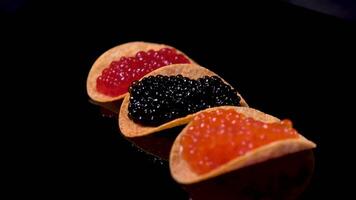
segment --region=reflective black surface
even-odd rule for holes
[[[6,152],[16,152],[17,156],[10,156],[14,171],[7,185],[17,187],[10,195],[51,199],[56,197],[67,198],[128,199],[125,194],[134,199],[188,199],[189,194],[172,180],[165,162],[148,156],[119,135],[116,118],[101,118],[100,108],[89,102],[86,92],[86,77],[95,59],[108,49],[122,43],[137,40],[165,43],[176,47],[200,64],[216,72],[238,90],[250,106],[280,118],[290,118],[298,131],[319,146],[313,151],[315,167],[313,173],[304,173],[302,168],[301,176],[281,178],[288,187],[303,185],[306,174],[311,178],[299,199],[322,199],[325,195],[332,199],[348,199],[353,190],[352,185],[343,180],[353,180],[355,166],[350,160],[354,157],[353,118],[346,117],[354,108],[353,94],[355,57],[355,26],[352,22],[313,12],[278,1],[269,1],[233,4],[177,2],[174,6],[169,3],[154,5],[151,1],[144,3],[65,2],[23,1],[13,7],[1,9],[1,47],[5,49],[2,62],[4,77],[16,77],[16,81],[7,81],[3,84],[4,98],[15,104],[12,108],[19,108],[15,115],[6,116],[20,121],[12,129],[25,129],[8,135],[16,136],[15,143]],[[262,184],[245,190],[252,199],[261,199],[259,195],[279,190],[281,185]],[[265,170],[274,168],[265,168],[260,165],[240,172],[259,174]],[[249,179],[244,173],[235,175],[248,184],[258,183],[258,179]],[[269,166],[285,162],[281,160],[264,165]],[[261,176],[268,182],[275,179]],[[296,156],[288,159],[297,158],[304,162],[304,158]],[[247,194],[239,190],[235,190],[239,194]],[[298,170],[298,161],[293,167]]]
[[[312,1],[304,0],[284,0],[286,1],[299,6],[317,11],[342,18],[350,20],[356,20],[356,5],[355,1],[351,0],[316,0]]]
[[[183,199],[203,200],[226,199],[282,199],[289,200],[298,199],[303,193],[307,187],[314,172],[314,157],[313,150],[308,150],[299,152],[274,159],[248,167],[197,183],[189,185],[170,184],[170,189],[176,189],[182,195],[186,195]],[[146,136],[134,138],[128,138],[124,136],[118,131],[119,136],[115,139],[126,141],[126,145],[131,147],[133,152],[137,152],[154,167],[166,172],[169,167],[169,154],[175,138],[185,126],[180,126],[162,131]],[[122,103],[119,101],[111,103],[96,103],[92,101],[91,102],[101,107],[100,112],[102,118],[114,119],[113,121],[117,121],[117,110],[113,109]],[[164,178],[168,181],[174,182],[169,174],[165,174]]]

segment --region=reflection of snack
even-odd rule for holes
[[[107,102],[98,102],[91,99],[87,100],[92,104],[96,105],[102,108],[110,111],[116,114],[116,118],[119,111],[121,105],[121,101]]]
[[[291,121],[287,120],[280,121],[276,118],[251,108],[225,106],[205,110],[197,113],[193,120],[186,126],[176,139],[171,150],[170,161],[170,168],[174,179],[181,183],[187,184],[201,181],[234,170],[263,161],[306,149],[314,148],[315,144],[297,133],[292,127]]]
[[[260,199],[275,199],[292,200],[299,199],[300,194],[303,192],[309,183],[314,171],[314,157],[312,149],[303,151],[276,158],[247,167],[229,172],[210,179],[192,184],[185,184],[181,185],[189,194],[190,198],[196,200],[215,200],[217,199],[230,200],[243,199],[241,200]]]
[[[132,42],[117,46],[107,51],[99,57],[93,65],[89,73],[87,81],[87,91],[89,96],[94,100],[100,102],[107,102],[117,100],[122,98],[127,94],[128,88],[132,81],[139,79],[146,74],[156,69],[170,64],[185,63],[194,63],[186,55],[172,47],[166,45],[141,42]]]
[[[193,113],[179,118],[174,119],[168,122],[155,127],[151,126],[145,126],[141,124],[136,123],[129,118],[129,105],[131,97],[130,95],[127,95],[123,101],[120,111],[119,119],[119,123],[120,129],[123,134],[128,137],[133,137],[147,135],[154,132],[185,124],[189,122],[193,118]],[[195,79],[201,78],[205,76],[215,76],[220,79],[215,73],[207,69],[194,64],[176,64],[174,65],[166,66],[156,70],[146,75],[145,77],[160,75],[165,76],[174,76],[181,75],[190,79]],[[246,102],[243,99],[235,90],[236,94],[240,100],[239,103],[242,106],[247,106]],[[226,81],[222,80],[222,81],[227,87],[231,87]],[[149,99],[149,96],[145,97]],[[204,98],[203,96],[198,98]],[[181,98],[186,98],[185,96]]]

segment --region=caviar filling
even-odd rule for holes
[[[157,51],[151,50],[146,52],[142,51],[137,52],[135,56],[131,57],[122,57],[116,61],[112,61],[110,65],[102,71],[101,75],[97,77],[96,83],[96,87],[97,91],[108,96],[112,96],[113,97],[121,95],[127,92],[129,86],[134,80],[138,80],[148,73],[158,68],[168,65],[173,64],[177,64],[190,63],[189,59],[182,54],[178,53],[175,49],[169,48],[163,48]]]
[[[199,111],[211,107],[226,105],[232,105],[239,106],[241,98],[237,95],[237,91],[230,86],[224,83],[219,77],[215,76],[210,77],[206,76],[195,80],[190,79],[181,75],[173,76],[165,76],[160,75],[156,76],[150,76],[135,82],[131,85],[129,90],[130,94],[130,100],[128,108],[128,117],[137,123],[148,126],[157,126],[170,121]]]
[[[233,109],[219,109],[201,113],[194,118],[184,134],[181,138],[180,143],[182,151],[181,152],[184,159],[189,165],[192,170],[198,174],[204,174],[228,162],[233,159],[244,155],[252,150],[276,141],[295,138],[298,138],[299,136],[296,130],[292,128],[292,122],[289,120],[284,120],[274,123],[266,123],[249,118]]]

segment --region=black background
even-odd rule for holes
[[[169,44],[184,52],[200,64],[216,72],[238,89],[250,106],[281,118],[290,118],[301,133],[319,145],[315,150],[316,168],[310,185],[301,198],[306,199],[320,198],[324,195],[333,198],[344,199],[351,191],[351,183],[346,183],[342,180],[353,180],[352,165],[352,119],[345,116],[354,108],[352,99],[354,75],[351,71],[355,64],[355,26],[354,22],[331,17],[278,1],[245,3],[235,5],[228,3],[207,3],[196,5],[184,2],[150,3],[111,3],[103,2],[85,3],[53,2],[49,3],[20,0],[10,4],[5,0],[1,8],[3,61],[4,77],[16,77],[11,81],[3,80],[3,91],[13,98],[4,99],[16,104],[9,116],[18,123],[12,128],[16,142],[7,152],[15,152],[17,156],[9,156],[15,170],[8,185],[18,188],[11,194],[48,198],[59,197],[110,197],[121,199],[125,194],[135,198],[142,197],[160,199],[187,199],[186,195],[169,177],[167,169],[146,159],[144,155],[133,150],[129,143],[118,135],[116,121],[100,117],[99,108],[89,103],[85,87],[86,77],[92,64],[98,56],[109,48],[125,42],[138,40]]]

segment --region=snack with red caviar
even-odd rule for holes
[[[187,63],[195,63],[180,51],[172,47],[166,45],[160,44],[141,42],[131,42],[117,46],[107,51],[99,57],[93,65],[89,73],[87,80],[87,92],[91,99],[100,102],[108,102],[121,99],[127,94],[129,85],[134,81],[138,80],[148,73],[161,67],[172,64]]]
[[[224,106],[209,109],[197,113],[193,119],[182,131],[176,139],[173,145],[170,156],[170,167],[173,178],[181,183],[186,184],[198,182],[207,179],[247,166],[274,158],[306,149],[314,148],[315,144],[302,136],[293,128],[290,120],[281,120],[251,108],[241,107]]]

